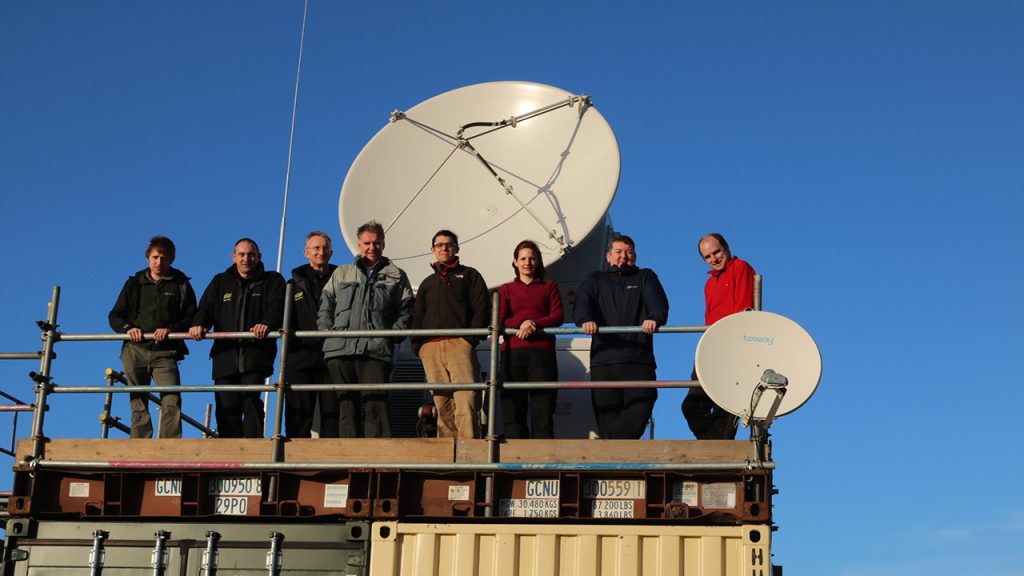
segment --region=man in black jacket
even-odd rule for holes
[[[485,328],[489,321],[489,310],[487,286],[479,272],[461,264],[457,256],[459,249],[457,236],[451,230],[440,230],[432,238],[432,250],[436,260],[432,265],[435,272],[421,282],[414,301],[412,329]],[[443,337],[411,338],[413,352],[421,358],[428,382],[433,383],[470,383],[479,380],[480,370],[475,350],[479,337]],[[438,437],[453,437],[467,439],[479,437],[479,417],[477,411],[477,393],[473,390],[432,390],[437,416]]]
[[[108,318],[111,327],[114,331],[127,334],[131,341],[125,341],[120,354],[129,386],[148,386],[151,378],[159,385],[181,385],[178,363],[189,352],[183,341],[167,339],[169,333],[187,331],[196,309],[196,297],[188,277],[182,272],[171,267],[176,253],[174,242],[164,236],[153,236],[146,251],[148,266],[127,279]],[[180,395],[175,393],[161,393],[159,438],[181,438],[180,409]],[[131,410],[131,438],[151,438],[153,434],[152,422],[148,407],[147,394],[132,394],[130,402]],[[148,340],[143,336],[150,333],[152,337]]]
[[[333,252],[331,238],[324,231],[314,231],[307,234],[304,253],[308,263],[292,269],[293,296],[291,321],[290,326],[292,331],[317,331],[317,319],[322,290],[336,268],[330,261]],[[316,392],[287,390],[285,397],[285,421],[287,435],[292,438],[310,438],[318,395],[320,399],[320,423],[319,436],[324,437],[338,437],[338,406],[335,391]],[[322,350],[323,339],[306,339],[290,338],[285,367],[285,381],[290,384],[322,384],[330,381]]]
[[[260,384],[272,373],[277,346],[275,340],[265,338],[269,332],[281,328],[283,317],[285,279],[278,273],[264,270],[259,249],[255,241],[244,238],[236,242],[232,255],[233,265],[213,278],[203,294],[189,333],[195,340],[202,340],[210,328],[223,332],[250,332],[256,336],[255,340],[217,339],[211,349],[212,375],[216,385],[239,384]],[[227,438],[257,438],[263,436],[264,408],[259,392],[215,392],[218,435]]]
[[[628,235],[614,234],[605,256],[610,268],[606,271],[596,271],[587,276],[581,286],[574,307],[574,321],[587,335],[593,335],[590,352],[591,381],[643,381],[656,380],[656,364],[653,351],[653,333],[667,322],[669,307],[667,296],[656,274],[652,270],[636,268],[635,243]],[[591,393],[600,438],[637,439],[641,437],[650,418],[657,395],[656,388],[594,388]],[[642,333],[616,334],[599,334],[599,326],[634,326],[641,325]]]

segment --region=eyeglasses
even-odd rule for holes
[[[447,242],[439,242],[433,244],[433,248],[436,249],[449,249],[454,248],[455,244]]]

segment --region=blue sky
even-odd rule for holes
[[[702,322],[704,267],[693,247],[700,234],[717,229],[765,278],[765,308],[796,319],[814,336],[822,350],[825,371],[818,393],[804,408],[774,425],[777,472],[775,555],[788,574],[883,575],[1023,574],[1013,545],[1024,535],[1024,513],[1012,484],[1021,473],[1019,427],[1011,416],[1024,402],[1017,361],[1021,322],[1019,249],[1024,177],[1024,5],[1017,2],[954,2],[516,3],[358,3],[311,1],[296,134],[285,268],[300,264],[303,233],[315,227],[337,232],[337,194],[350,163],[393,111],[463,85],[496,80],[530,80],[590,95],[619,137],[623,169],[612,211],[616,226],[637,239],[641,264],[657,270],[670,295],[672,325]],[[106,314],[126,276],[144,265],[142,251],[152,233],[168,234],[178,243],[178,262],[200,291],[212,275],[228,266],[231,244],[240,236],[256,237],[271,262],[276,251],[302,2],[47,2],[8,0],[0,6],[0,254],[8,272],[0,285],[2,350],[34,351],[52,285],[62,285],[61,326],[66,333],[106,332]],[[60,385],[100,384],[104,367],[118,365],[116,344],[61,344],[53,375]],[[98,435],[99,399],[62,396],[48,418],[50,435]],[[696,337],[672,336],[658,340],[661,379],[687,378]],[[679,415],[680,391],[668,391],[655,408],[660,438],[689,438]],[[29,399],[31,362],[0,364],[4,391]],[[196,346],[182,367],[187,384],[208,381],[204,347]]]

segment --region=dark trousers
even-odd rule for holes
[[[504,434],[507,438],[534,438],[549,439],[554,438],[553,421],[557,395],[557,389],[528,389],[511,390],[501,389],[501,403]],[[554,350],[533,349],[506,350],[502,355],[504,380],[508,382],[558,382],[557,362]],[[527,420],[528,414],[531,426],[527,429]]]
[[[222,438],[262,438],[264,423],[264,405],[259,391],[252,392],[215,392],[216,414],[218,436]],[[215,379],[215,385],[241,384],[246,385],[262,385],[266,377],[256,373],[248,372],[228,377]]]
[[[289,438],[310,438],[317,404],[319,404],[322,437],[325,422],[333,422],[334,437],[337,437],[338,405],[335,391],[297,391],[289,389],[285,395],[285,415],[286,433]],[[288,384],[323,384],[331,382],[326,365],[294,369],[287,369],[285,379]]]
[[[388,392],[381,390],[370,390],[360,392],[338,391],[334,401],[338,408],[338,418],[331,424],[335,427],[331,429],[326,421],[322,422],[321,436],[348,438],[360,437],[371,438],[391,438],[391,432],[388,411]],[[342,384],[376,384],[389,382],[392,368],[391,363],[365,356],[360,355],[330,358],[326,362],[333,383]]]
[[[709,398],[702,388],[690,388],[680,408],[691,431],[697,440],[712,439],[721,439],[730,440],[735,439],[738,421],[737,417],[718,406]],[[692,375],[692,380],[697,378],[695,370]]]
[[[605,389],[592,389],[592,402],[598,426],[598,433],[602,439],[637,439],[641,438],[651,416],[658,393],[656,388],[607,388]],[[617,364],[591,367],[591,381],[649,381],[656,380],[655,368],[645,364]]]

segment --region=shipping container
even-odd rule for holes
[[[7,525],[8,548],[2,576],[64,576],[91,574],[130,576],[219,574],[223,576],[267,575],[272,566],[282,575],[365,575],[370,531],[369,524],[358,522],[323,524],[214,523],[134,522],[89,522],[35,521],[27,519],[11,519]]]
[[[369,568],[372,576],[665,576],[768,576],[772,574],[770,552],[770,525],[716,526],[685,526],[618,524],[514,524],[377,522],[372,525]]]

